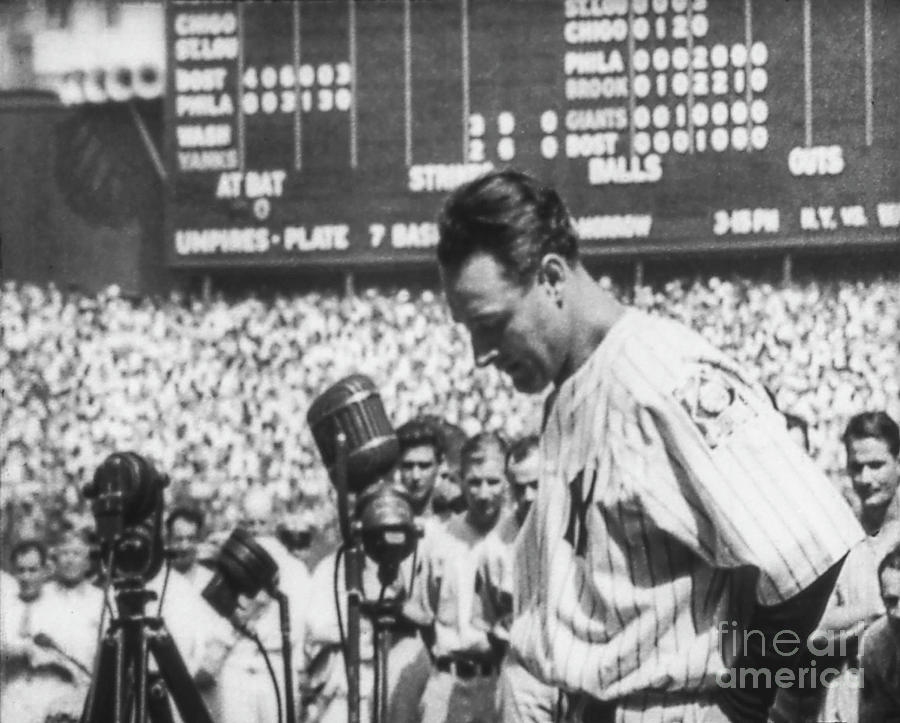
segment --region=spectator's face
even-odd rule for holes
[[[526,393],[538,393],[557,377],[563,361],[562,355],[566,349],[565,324],[558,312],[553,288],[548,282],[536,281],[524,287],[507,278],[501,265],[487,253],[476,253],[467,260],[456,274],[444,277],[445,289],[454,320],[463,323],[470,333],[476,366],[492,364],[509,376],[516,390]]]
[[[31,549],[22,553],[15,558],[13,572],[19,584],[19,595],[22,600],[29,601],[36,599],[40,594],[46,575],[46,568],[38,551]]]
[[[898,640],[900,640],[900,570],[888,567],[882,571],[880,580],[881,586],[881,594],[890,626]]]
[[[173,554],[172,565],[179,573],[187,573],[195,563],[198,547],[200,541],[199,528],[195,523],[183,518],[176,518],[171,525],[168,542]]]
[[[532,504],[536,498],[539,475],[539,456],[536,449],[519,462],[510,462],[507,469],[507,477],[511,485],[516,509],[516,515],[521,525],[524,521]]]
[[[469,519],[476,528],[485,532],[491,529],[496,522],[503,504],[504,488],[504,462],[499,451],[489,450],[481,460],[476,459],[471,461],[464,470],[463,493],[467,503]]]
[[[444,458],[438,466],[438,473],[433,498],[437,507],[439,499],[443,507],[449,510],[458,509],[456,505],[464,505],[460,483],[459,469],[449,464]]]
[[[886,442],[880,438],[868,437],[860,439],[851,439],[847,445],[847,468],[855,492],[859,498],[863,511],[875,511],[886,508],[896,492],[900,478],[900,461],[892,455]]]
[[[249,494],[245,501],[244,515],[242,521],[242,525],[252,536],[267,536],[274,530],[276,522],[272,502],[265,495]]]
[[[55,549],[54,554],[54,559],[56,567],[56,579],[65,586],[74,586],[84,581],[90,568],[89,546],[79,539],[71,538]]]
[[[438,471],[438,463],[434,448],[430,445],[422,445],[408,448],[402,453],[399,464],[400,480],[410,496],[417,513],[421,512],[434,490]]]

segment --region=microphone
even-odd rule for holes
[[[235,613],[238,605],[238,597],[242,594],[249,598],[255,597],[262,589],[273,590],[277,582],[278,574],[278,565],[265,549],[244,528],[237,528],[231,534],[219,551],[215,560],[216,573],[202,592],[202,597],[223,617],[230,620]]]
[[[316,398],[308,411],[307,420],[321,457],[334,484],[337,458],[337,438],[342,432],[346,440],[347,458],[347,484],[350,492],[359,493],[376,479],[390,472],[399,457],[399,441],[384,409],[383,403],[373,382],[367,376],[355,374],[339,381]]]

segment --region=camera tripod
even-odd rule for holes
[[[168,699],[170,692],[183,721],[189,723],[214,723],[162,618],[144,615],[145,605],[157,596],[154,592],[146,590],[140,577],[115,582],[119,618],[112,620],[99,649],[93,678],[80,723],[175,723]],[[148,672],[148,655],[152,655],[159,669],[159,676]]]

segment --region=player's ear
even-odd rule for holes
[[[570,273],[570,267],[563,257],[554,253],[548,253],[542,257],[538,273],[538,281],[559,306],[562,302],[562,289]]]

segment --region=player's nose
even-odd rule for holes
[[[857,484],[865,489],[869,490],[877,486],[877,476],[873,471],[868,468],[864,468],[859,475]]]

